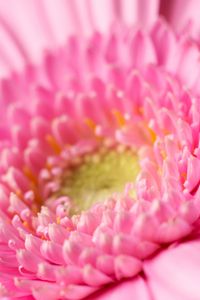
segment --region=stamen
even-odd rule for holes
[[[95,122],[91,119],[90,118],[86,118],[85,121],[86,125],[91,129],[94,131],[95,131],[96,127],[96,126]]]
[[[157,136],[155,132],[154,133],[153,129],[148,126],[148,130],[151,138],[152,143],[154,143],[156,140]]]
[[[29,168],[26,166],[24,166],[23,171],[25,175],[29,180],[35,184],[37,184],[37,178],[30,169],[31,168]]]
[[[56,154],[60,154],[61,150],[62,150],[61,148],[55,139],[52,135],[47,135],[46,138],[47,141]]]
[[[121,112],[117,110],[113,110],[113,113],[120,127],[123,127],[126,123],[126,121],[124,117],[121,113]]]

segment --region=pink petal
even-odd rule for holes
[[[151,1],[145,0],[127,0],[125,1],[121,1],[123,8],[123,13],[125,22],[132,24],[135,23],[147,28],[152,25],[152,24],[155,20],[157,16],[159,4],[159,1],[155,0]],[[117,1],[112,1],[115,2]]]
[[[117,279],[132,277],[139,273],[142,268],[142,264],[140,260],[136,258],[126,255],[120,255],[116,257],[115,262],[115,270]]]
[[[193,32],[195,35],[199,34],[200,30],[200,21],[199,16],[200,2],[197,0],[192,0],[188,1],[186,0],[162,0],[161,3],[160,13],[166,17],[167,19],[172,25],[176,30],[180,30],[184,28],[191,22],[192,26]]]
[[[41,57],[43,53],[43,49],[51,44],[53,38],[49,29],[45,15],[42,8],[42,1],[28,1],[21,0],[17,3],[11,0],[11,1],[0,1],[0,11],[3,12],[3,16],[1,16],[1,21],[4,27],[13,40],[17,46],[19,51],[23,54],[26,59],[30,58],[30,59],[38,62]]]
[[[75,300],[83,299],[84,298],[96,291],[97,289],[98,288],[84,285],[76,285],[70,284],[72,285],[69,285],[65,288],[63,289],[62,294],[62,295],[64,299]]]
[[[153,259],[148,261],[144,265],[144,269],[147,276],[148,281],[152,290],[155,300],[166,299],[174,299],[181,300],[198,299],[200,294],[200,287],[199,282],[200,270],[199,266],[200,264],[200,240],[184,243],[164,251]]]
[[[150,300],[151,298],[148,291],[147,286],[145,282],[140,276],[136,278],[128,281],[124,281],[116,285],[116,284],[104,289],[100,292],[88,298],[88,300],[123,300],[121,299],[130,300],[134,300],[132,299],[139,300]]]
[[[112,279],[100,271],[99,271],[88,264],[88,265],[85,266],[83,270],[83,274],[84,280],[87,285],[94,286],[94,287],[97,286],[104,285],[112,281]]]

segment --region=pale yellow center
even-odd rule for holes
[[[63,178],[59,195],[65,195],[70,197],[73,203],[73,214],[87,209],[97,202],[105,200],[108,197],[115,193],[120,193],[123,191],[126,184],[134,181],[139,171],[138,159],[135,153],[128,149],[121,151],[118,149],[113,150],[109,150],[102,152],[100,151],[94,154],[90,154],[85,156],[80,164],[72,169],[68,170]]]

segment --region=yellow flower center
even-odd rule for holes
[[[103,150],[105,151],[100,150],[96,153],[88,154],[83,157],[81,162],[76,166],[67,171],[63,178],[59,194],[67,196],[73,201],[73,214],[88,209],[94,203],[105,200],[108,197],[115,193],[119,193],[123,192],[125,185],[128,183],[134,182],[139,170],[139,165],[137,156],[133,151],[119,146],[117,149]]]

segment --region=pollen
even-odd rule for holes
[[[23,171],[26,176],[33,184],[37,184],[37,178],[36,177],[30,169],[31,168],[29,168],[26,166],[24,166]]]
[[[119,126],[121,127],[125,126],[126,122],[125,118],[124,117],[121,112],[117,110],[113,110],[113,114],[115,117]]]
[[[46,138],[46,140],[56,154],[59,154],[61,152],[61,148],[60,146],[52,135],[47,135]]]
[[[95,131],[96,126],[95,122],[91,119],[90,118],[86,118],[85,121],[86,125],[91,129],[94,131]]]

